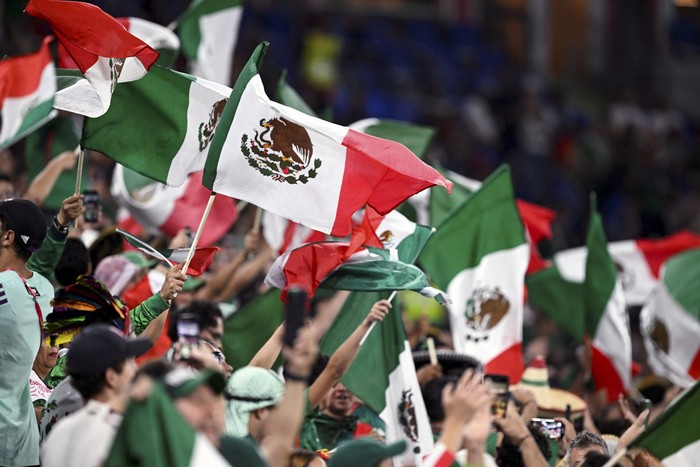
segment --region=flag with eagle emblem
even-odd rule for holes
[[[258,72],[267,44],[263,43],[258,46],[241,73],[227,104],[212,142],[205,166],[203,183],[214,192],[248,201],[274,213],[322,232],[343,237],[351,232],[351,215],[367,203],[384,215],[412,195],[429,187],[439,185],[451,190],[452,184],[434,169],[423,162],[401,144],[367,135],[308,115],[270,100],[266,95]]]

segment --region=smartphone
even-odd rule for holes
[[[197,346],[199,342],[199,334],[200,332],[198,322],[193,314],[184,313],[178,316],[177,327],[178,340],[181,344],[180,351],[180,356],[184,361],[190,358],[193,348]]]
[[[652,404],[650,399],[645,398],[640,401],[641,411],[643,411],[647,409],[650,409]],[[642,426],[647,427],[649,420],[651,411],[649,411],[649,412],[645,418],[645,419]]]
[[[484,377],[484,382],[489,389],[491,393],[495,395],[495,399],[492,405],[491,411],[494,416],[502,418],[505,417],[509,398],[510,398],[509,385],[509,379],[507,375],[493,374],[486,374]]]
[[[562,422],[552,419],[533,418],[530,422],[531,425],[537,427],[550,439],[555,440],[559,440],[563,437],[564,433],[564,426]]]
[[[306,290],[300,287],[292,286],[288,291],[285,323],[284,346],[293,347],[299,329],[304,326],[304,321],[307,309],[307,294]]]
[[[84,216],[85,221],[90,223],[93,222],[97,222],[99,218],[99,194],[94,190],[86,190],[83,192],[84,198],[84,205],[85,209]]]

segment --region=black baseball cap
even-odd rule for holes
[[[38,249],[42,244],[47,232],[47,222],[44,214],[38,206],[29,200],[21,199],[11,199],[0,202],[0,217],[3,220],[6,230],[13,230],[18,241],[26,250],[32,253]]]
[[[128,358],[140,356],[152,347],[152,343],[150,339],[143,337],[131,339],[125,338],[117,328],[104,324],[95,324],[85,328],[71,343],[67,358],[67,371],[72,376],[94,376],[99,375],[112,366]]]

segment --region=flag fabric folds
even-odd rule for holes
[[[105,113],[110,106],[111,96],[117,84],[141,79],[158,58],[158,53],[144,42],[128,32],[121,23],[94,5],[82,2],[55,0],[31,0],[24,11],[49,23],[60,42],[71,56],[86,79],[58,92],[55,97],[54,107],[60,109],[92,117],[96,117]]]
[[[508,167],[501,167],[485,181],[481,188],[470,197],[445,220],[429,240],[419,258],[419,262],[438,287],[444,289],[454,302],[449,313],[455,351],[466,353],[482,361],[487,372],[508,375],[512,383],[518,382],[524,370],[521,347],[523,320],[524,278],[528,263],[529,251],[523,226],[517,210]]]
[[[655,291],[641,312],[640,325],[649,364],[654,373],[682,387],[688,387],[700,378],[700,295],[697,290],[700,279],[700,249],[695,249],[690,251],[674,256],[665,263],[662,269],[660,281]]]
[[[700,383],[696,383],[682,394],[638,436],[630,443],[629,448],[638,448],[647,449],[656,457],[661,460],[663,465],[669,467],[690,467],[697,464],[700,454],[700,423],[696,422],[700,419]]]
[[[118,228],[116,231],[123,236],[126,241],[143,253],[166,263],[171,267],[185,261],[189,252],[189,248],[169,249],[157,249],[135,236],[126,231]],[[220,248],[216,247],[197,247],[191,260],[186,273],[191,276],[198,276],[206,271],[213,261]]]
[[[162,183],[173,186],[183,185],[189,174],[203,169],[212,138],[231,90],[224,86],[155,65],[148,74],[138,81],[120,84],[115,90],[109,110],[101,117],[85,119],[81,141],[83,148],[99,151],[119,163]]]
[[[263,42],[255,51],[241,73],[219,124],[205,166],[203,183],[214,192],[249,201],[271,212],[325,233],[343,237],[351,232],[351,215],[367,203],[384,215],[410,196],[426,188],[437,185],[451,189],[451,184],[434,169],[425,164],[401,144],[377,138],[309,116],[291,108],[269,100],[257,71],[267,45]]]
[[[50,38],[45,38],[38,52],[20,57],[6,59],[0,62],[0,149],[6,148],[43,125],[56,116],[57,112],[52,110],[52,106],[56,89],[56,74],[49,48]]]
[[[194,0],[178,20],[178,33],[181,40],[183,52],[190,62],[190,72],[205,79],[228,85],[231,79],[231,66],[240,28],[243,11],[242,0]]]

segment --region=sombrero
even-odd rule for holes
[[[576,418],[582,416],[587,406],[586,402],[581,398],[572,392],[555,388],[549,387],[549,380],[548,371],[544,357],[540,356],[534,358],[526,369],[520,381],[516,386],[528,389],[533,392],[537,403],[539,416],[545,418],[561,417],[565,415],[568,407],[569,405],[572,418]]]

